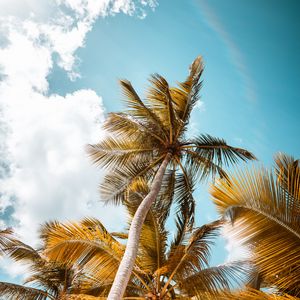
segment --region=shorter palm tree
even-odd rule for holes
[[[229,218],[233,225],[230,236],[241,241],[251,249],[253,261],[259,273],[263,285],[269,287],[275,287],[279,294],[284,293],[294,296],[300,297],[300,179],[300,162],[292,157],[282,154],[278,154],[275,159],[275,168],[271,172],[264,169],[242,171],[234,175],[230,175],[228,180],[221,180],[213,186],[211,192],[215,203],[221,215]]]
[[[78,293],[80,284],[83,279],[83,275],[79,268],[72,266],[67,266],[64,264],[57,262],[51,261],[45,256],[43,248],[36,250],[29,246],[14,238],[12,238],[5,246],[4,251],[9,257],[16,261],[27,265],[29,273],[25,280],[24,285],[20,285],[6,282],[0,282],[0,298],[5,297],[5,299],[17,300],[21,299],[28,300],[47,300],[45,299],[60,300],[67,299],[67,295],[71,293]]]
[[[202,299],[206,294],[215,295],[221,290],[228,290],[233,283],[239,282],[239,275],[246,272],[247,266],[240,263],[233,263],[216,267],[208,267],[208,263],[212,241],[221,226],[221,221],[216,221],[198,228],[191,229],[192,217],[187,210],[178,216],[176,222],[176,231],[173,239],[169,238],[165,225],[172,200],[163,201],[160,195],[150,210],[142,229],[137,259],[125,293],[124,299],[190,299]],[[42,236],[47,246],[47,255],[53,260],[61,261],[70,265],[77,264],[81,265],[85,271],[94,281],[94,287],[89,286],[85,293],[95,296],[107,296],[112,284],[126,246],[119,240],[127,240],[127,233],[109,233],[97,219],[85,219],[81,222],[64,224],[56,222],[52,222],[45,225],[42,230]],[[147,183],[140,181],[130,190],[130,202],[125,202],[130,218],[130,222],[138,206],[144,197],[149,192]]]

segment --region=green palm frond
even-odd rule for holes
[[[212,195],[217,208],[221,214],[229,217],[233,225],[231,233],[233,237],[241,240],[252,249],[254,257],[253,258],[264,281],[275,286],[280,290],[296,296],[300,296],[300,271],[299,267],[300,251],[300,233],[299,206],[297,198],[287,192],[290,190],[297,194],[297,190],[300,186],[300,177],[296,180],[288,181],[294,184],[287,189],[282,183],[284,180],[280,177],[282,168],[278,169],[279,164],[277,161],[277,168],[278,180],[273,173],[263,169],[257,170],[247,170],[236,175],[229,176],[229,181],[219,181],[212,189]],[[286,178],[294,178],[294,175],[288,173],[296,171],[295,169],[284,168],[287,171]]]

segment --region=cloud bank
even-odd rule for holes
[[[71,81],[81,76],[76,70],[77,61],[76,50],[84,46],[86,34],[90,31],[97,18],[123,13],[141,18],[145,17],[147,8],[154,9],[157,4],[154,0],[142,0],[138,1],[126,0],[58,0],[51,2],[44,0],[19,1],[15,0],[5,0],[0,3],[0,152],[0,205],[2,226],[13,225],[19,236],[27,243],[34,244],[37,240],[38,225],[49,219],[78,219],[86,215],[98,217],[113,231],[118,219],[119,223],[125,218],[121,208],[103,207],[99,200],[97,186],[102,173],[91,165],[84,151],[84,145],[95,142],[104,134],[99,130],[105,111],[101,97],[92,90],[86,89],[75,91],[64,96],[50,93],[47,79],[55,64],[67,72]],[[4,262],[1,266],[13,275],[17,275],[19,271]],[[54,55],[59,59],[54,61]]]

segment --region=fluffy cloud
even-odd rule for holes
[[[247,260],[250,259],[251,253],[251,251],[247,246],[243,245],[243,241],[238,237],[238,229],[242,222],[238,220],[238,221],[235,222],[234,227],[230,224],[226,224],[223,228],[222,233],[222,235],[226,241],[227,242],[225,247],[228,253],[226,261],[228,262],[243,260]]]
[[[84,46],[85,36],[92,27],[97,18],[122,13],[144,17],[146,6],[153,8],[158,4],[154,1],[110,0],[57,0],[50,5],[49,1],[33,0],[25,1],[6,0],[0,2],[0,126],[0,189],[2,217],[6,224],[13,224],[20,237],[27,243],[34,244],[37,240],[38,225],[49,219],[78,219],[86,215],[98,217],[112,230],[116,230],[118,225],[124,220],[124,214],[121,208],[104,207],[99,201],[97,186],[102,174],[91,165],[84,150],[85,144],[96,142],[103,134],[99,129],[105,113],[101,97],[89,89],[75,91],[64,96],[49,94],[47,77],[51,72],[54,64],[53,55],[59,55],[58,65],[68,73],[71,80],[75,80],[79,75],[76,71],[76,49]],[[2,269],[10,271],[12,275],[17,275],[20,269],[10,267],[5,259],[2,263]]]

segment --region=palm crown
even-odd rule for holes
[[[134,181],[140,178],[151,179],[164,159],[169,156],[170,161],[165,180],[167,184],[176,180],[175,191],[181,191],[182,196],[177,198],[180,203],[186,194],[190,194],[190,200],[196,178],[203,178],[210,174],[224,176],[222,165],[236,162],[238,158],[243,160],[255,158],[252,154],[245,150],[229,146],[223,139],[215,138],[209,135],[201,135],[192,139],[187,139],[185,135],[192,110],[199,98],[199,91],[201,86],[200,77],[203,71],[203,66],[200,56],[193,63],[190,69],[190,73],[186,80],[177,87],[170,87],[165,79],[157,73],[150,78],[150,85],[145,102],[141,100],[128,80],[119,81],[126,98],[127,111],[120,113],[110,113],[107,117],[104,127],[107,131],[107,136],[96,145],[90,145],[88,149],[93,161],[97,164],[111,170],[106,176],[101,186],[102,198],[108,200],[122,201],[127,190]]]

